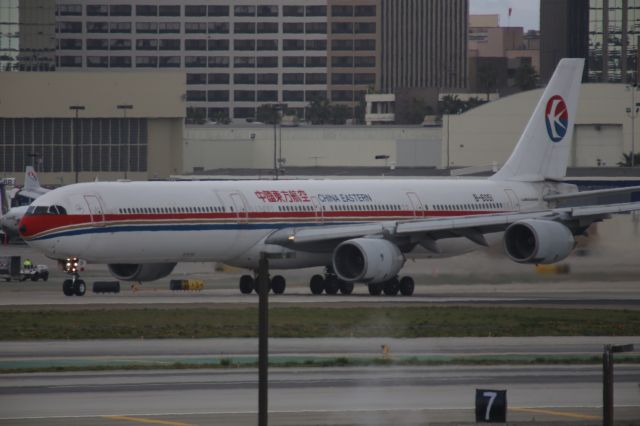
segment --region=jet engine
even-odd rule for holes
[[[345,241],[335,248],[332,259],[334,272],[342,280],[349,282],[357,282],[378,283],[386,281],[396,276],[404,264],[405,258],[396,245],[384,239],[358,238]]]
[[[108,269],[113,276],[123,281],[135,281],[137,282],[152,281],[168,276],[173,270],[177,263],[150,263],[148,264],[109,264]]]
[[[514,223],[507,228],[504,235],[504,246],[506,252],[513,261],[520,263],[545,264],[557,262],[567,257],[575,246],[575,240],[571,230],[564,225],[555,221],[534,219],[526,219]]]

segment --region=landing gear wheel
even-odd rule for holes
[[[354,287],[354,283],[352,282],[348,282],[340,280],[339,283],[339,287],[340,293],[344,295],[348,295],[352,294]]]
[[[411,296],[414,292],[414,288],[415,286],[413,278],[409,276],[404,276],[400,281],[400,293],[405,296]]]
[[[239,287],[242,294],[249,294],[253,291],[254,287],[254,280],[252,276],[248,275],[242,275],[240,278],[239,283]]]
[[[260,283],[261,277],[258,275],[255,276],[253,288],[254,289],[256,294],[260,295]],[[271,291],[272,286],[272,282],[270,278],[268,278],[267,287],[267,292]]]
[[[369,284],[368,287],[369,294],[373,296],[379,296],[382,292],[382,286],[380,283],[376,283],[374,284]]]
[[[43,280],[44,281],[46,282],[47,281],[49,276],[49,272],[48,271],[44,271],[46,272],[43,272],[41,276]]]
[[[63,282],[63,292],[65,296],[73,296],[74,294],[74,287],[72,279],[68,279]]]
[[[325,286],[324,279],[321,275],[313,275],[310,280],[310,285],[309,283],[310,289],[312,294],[316,295],[320,295],[323,291]]]
[[[283,294],[285,291],[286,285],[286,281],[284,277],[280,275],[277,275],[272,278],[271,283],[271,288],[274,294]]]
[[[383,283],[383,291],[385,295],[394,296],[398,294],[399,288],[399,282],[396,276],[393,278]]]
[[[339,281],[337,277],[333,276],[328,276],[325,280],[325,290],[326,294],[331,295],[335,295],[338,293],[339,287]]]
[[[86,285],[84,281],[79,279],[75,281],[74,286],[74,294],[77,296],[83,296],[86,292]]]

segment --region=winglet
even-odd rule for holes
[[[565,176],[568,163],[573,134],[584,61],[582,58],[565,58],[560,61],[533,113],[513,152],[502,168],[489,179],[496,180],[539,181],[547,179],[557,180]]]

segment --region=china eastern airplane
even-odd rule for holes
[[[414,279],[398,276],[407,258],[454,256],[502,240],[507,255],[515,262],[536,264],[557,262],[567,257],[575,246],[574,235],[583,234],[590,225],[611,215],[640,209],[640,202],[572,207],[557,207],[565,200],[579,201],[602,191],[577,192],[577,186],[563,183],[569,156],[584,59],[562,59],[508,161],[497,173],[487,179],[268,180],[209,182],[102,182],[77,184],[59,188],[35,200],[20,223],[20,233],[28,244],[54,259],[80,258],[89,263],[105,263],[117,279],[142,282],[160,279],[170,274],[178,262],[219,262],[255,271],[240,278],[239,287],[244,294],[254,291],[260,255],[268,254],[270,268],[283,269],[325,266],[326,274],[312,276],[309,283],[312,294],[350,294],[356,283],[366,283],[371,295],[413,294]],[[72,267],[74,278],[65,281],[62,288],[66,295],[84,295],[85,285]],[[286,281],[278,274],[269,280],[273,293],[284,293]],[[637,186],[623,191],[640,190]]]
[[[10,199],[20,199],[24,200],[28,203],[50,191],[51,190],[41,187],[37,174],[32,166],[27,166],[25,172],[25,179],[23,188],[15,192]],[[12,207],[2,214],[0,218],[0,228],[10,236],[16,236],[19,234],[18,227],[21,220],[28,208],[28,205],[17,205]]]

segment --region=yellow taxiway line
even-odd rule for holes
[[[599,416],[587,415],[578,413],[536,408],[527,408],[515,407],[507,409],[510,411],[526,413],[544,414],[554,416],[576,418],[574,419],[593,420],[599,420],[603,419]]]
[[[145,418],[141,417],[123,416],[103,416],[103,418],[113,420],[119,420],[128,421],[136,423],[155,424],[159,425],[178,426],[195,426],[187,423],[173,421],[169,421],[157,419]]]

